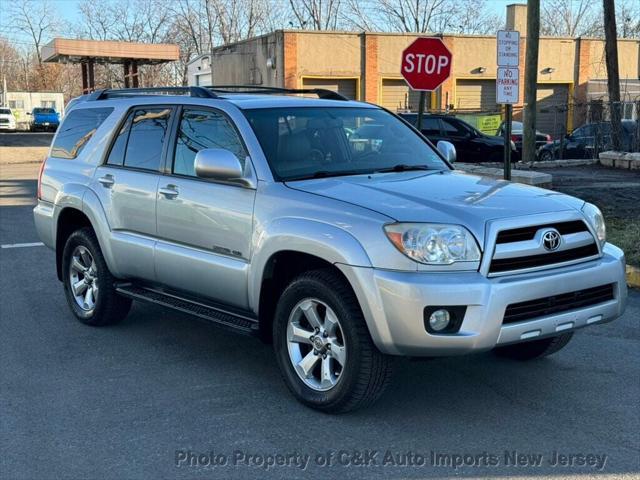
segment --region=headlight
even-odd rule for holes
[[[599,242],[602,247],[606,241],[606,228],[604,218],[601,211],[594,205],[586,202],[582,209],[583,214],[584,214],[596,233]]]
[[[440,265],[447,265],[456,262],[480,260],[480,251],[474,238],[470,232],[462,226],[442,224],[412,223],[397,223],[384,226],[385,233],[398,250],[410,258],[420,263]]]

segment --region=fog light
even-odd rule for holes
[[[432,329],[437,332],[445,329],[449,324],[451,317],[449,312],[445,309],[440,309],[435,311],[430,315],[429,320],[429,324]]]

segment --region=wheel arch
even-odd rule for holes
[[[336,265],[341,264],[364,266],[371,266],[371,262],[362,245],[349,233],[344,230],[329,224],[314,221],[295,219],[281,219],[266,226],[257,239],[249,276],[249,304],[260,318],[261,330],[265,339],[270,339],[270,327],[278,297],[288,282],[302,272],[322,268],[330,268],[346,281],[353,291],[353,286]]]

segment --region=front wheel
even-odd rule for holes
[[[100,326],[117,323],[127,316],[131,306],[131,300],[121,296],[116,292],[114,285],[115,279],[109,271],[94,232],[91,228],[82,228],[71,234],[64,247],[62,260],[64,288],[67,301],[76,318],[87,325]]]
[[[563,334],[548,338],[494,348],[494,352],[499,356],[522,361],[530,360],[547,356],[557,352],[566,346],[573,336],[573,332]]]
[[[310,407],[330,413],[341,413],[364,407],[374,402],[383,392],[391,377],[391,359],[379,352],[373,343],[357,300],[346,281],[334,271],[322,269],[302,274],[292,281],[284,291],[277,306],[273,327],[274,346],[276,357],[286,385],[298,400]]]

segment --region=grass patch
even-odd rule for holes
[[[627,218],[623,219],[612,217],[606,218],[605,216],[607,229],[607,241],[616,245],[622,249],[625,253],[627,263],[636,266],[640,266],[640,220],[636,220]]]

